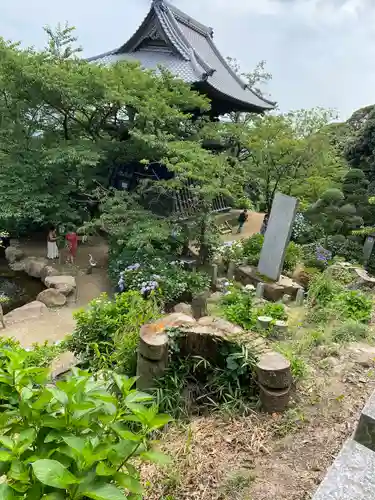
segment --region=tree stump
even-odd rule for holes
[[[208,316],[208,312],[207,299],[209,294],[207,292],[203,292],[193,298],[191,306],[194,319],[198,320],[203,317]]]
[[[288,330],[288,326],[287,322],[279,320],[278,319],[275,323],[274,328],[274,333],[276,338],[279,339],[283,339],[286,337]]]
[[[261,316],[257,318],[257,322],[258,326],[261,330],[267,330],[269,329],[273,318],[271,317],[265,316]]]
[[[285,389],[290,387],[292,380],[290,365],[290,362],[285,357],[278,353],[274,352],[263,354],[256,366],[256,370],[258,378],[259,384],[269,389]]]
[[[267,387],[260,386],[260,399],[264,410],[269,413],[279,413],[285,410],[289,402],[290,398],[290,388],[278,390],[274,390],[266,388]]]
[[[168,336],[165,332],[163,325],[159,326],[157,322],[152,324],[148,324],[141,327],[137,364],[137,388],[143,390],[153,388],[155,379],[161,377],[164,373],[167,367],[168,361]]]

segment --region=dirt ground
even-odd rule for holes
[[[320,367],[319,352],[308,379],[298,388],[289,410],[284,415],[255,413],[249,417],[231,419],[222,415],[205,418],[197,418],[185,427],[172,427],[163,441],[165,448],[175,459],[174,467],[161,472],[153,467],[144,469],[144,478],[152,485],[146,497],[150,500],[183,500],[187,499],[218,500],[306,500],[311,498],[344,442],[351,434],[366,400],[375,388],[374,367],[375,348],[362,344],[351,344],[329,360],[331,364]]]
[[[107,274],[107,260],[108,248],[104,240],[95,237],[87,243],[79,245],[77,258],[74,266],[65,264],[66,258],[66,251],[62,249],[59,263],[52,264],[66,274],[70,274],[76,277],[77,289],[77,294],[69,298],[68,305],[60,309],[50,310],[39,318],[9,325],[1,334],[18,339],[24,347],[29,347],[34,343],[55,342],[63,339],[74,330],[75,322],[73,315],[74,311],[85,306],[92,300],[104,292],[110,293],[111,289]],[[46,243],[42,241],[28,241],[19,241],[20,246],[27,256],[46,257]],[[92,255],[97,264],[91,275],[86,274],[89,261],[89,254]]]

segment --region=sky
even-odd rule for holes
[[[236,57],[244,71],[251,71],[259,60],[267,60],[267,70],[272,73],[273,78],[266,90],[283,111],[320,106],[337,109],[342,120],[348,118],[353,111],[363,106],[375,103],[375,0],[170,0],[179,8],[202,23],[213,27],[215,41],[224,56]],[[148,12],[151,0],[108,0],[96,3],[91,0],[64,0],[58,3],[47,0],[2,0],[0,8],[0,36],[15,41],[21,41],[23,45],[43,48],[46,39],[42,27],[67,21],[77,28],[77,36],[86,56],[93,56],[120,46],[134,33]]]

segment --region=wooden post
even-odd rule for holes
[[[218,272],[218,268],[217,264],[213,264],[212,266],[211,275],[211,288],[214,292],[215,291],[217,290]]]
[[[208,310],[207,303],[208,293],[204,292],[200,294],[193,298],[191,306],[192,306],[192,311],[194,319],[199,320],[200,318],[208,316]]]
[[[256,297],[260,299],[262,299],[264,295],[264,283],[261,283],[261,282],[257,284],[256,293]]]
[[[229,280],[233,280],[234,278],[235,271],[236,267],[236,263],[234,261],[230,261],[229,264],[227,273],[227,277]]]
[[[168,362],[168,336],[163,329],[162,331],[155,329],[155,324],[150,324],[141,326],[137,365],[137,388],[143,390],[154,388],[154,381],[165,373]]]

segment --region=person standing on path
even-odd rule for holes
[[[66,238],[68,251],[67,263],[74,264],[74,261],[76,257],[78,244],[78,237],[76,232],[75,231],[71,231],[66,234]]]
[[[263,220],[262,226],[260,232],[263,236],[265,235],[267,228],[269,219],[269,215],[270,214],[266,213]]]
[[[237,232],[237,234],[240,234],[242,231],[244,224],[247,222],[248,218],[248,213],[247,209],[244,209],[240,214],[238,218],[238,222],[239,226]]]
[[[57,244],[57,237],[56,228],[55,226],[51,226],[51,227],[48,234],[47,241],[47,258],[52,260],[60,258],[59,257],[59,252]]]

